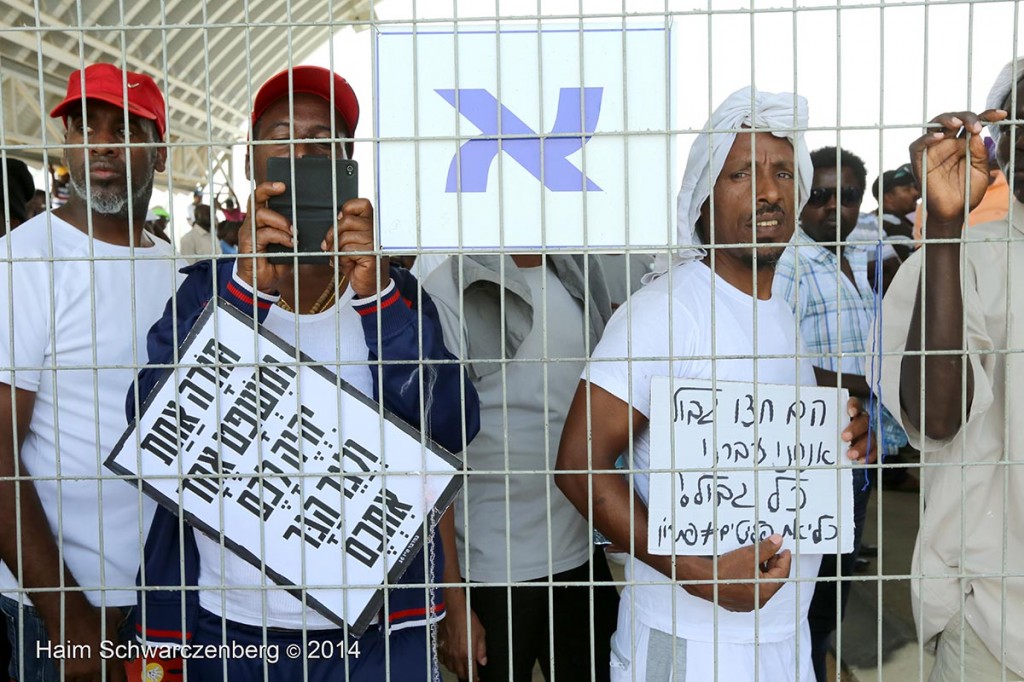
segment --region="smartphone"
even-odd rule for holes
[[[329,264],[332,256],[319,255],[324,238],[333,227],[344,203],[358,196],[358,164],[352,160],[332,160],[328,157],[275,157],[267,159],[267,181],[283,182],[287,188],[284,194],[269,198],[268,207],[292,221],[296,231],[293,249],[273,244],[268,246],[268,252],[286,255],[271,256],[270,261],[276,264],[302,263]],[[292,180],[292,168],[294,164],[294,186]]]

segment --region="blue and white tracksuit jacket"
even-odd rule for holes
[[[425,293],[419,301],[417,281],[407,270],[392,266],[389,273],[394,284],[377,300],[354,306],[361,318],[373,381],[374,399],[451,452],[463,450],[463,417],[466,443],[479,431],[479,402],[472,384],[444,345],[442,330],[435,306]],[[158,506],[144,549],[145,591],[139,591],[136,613],[138,639],[149,644],[180,644],[191,640],[199,623],[200,610],[198,590],[199,558],[192,527],[181,523],[173,512]],[[147,341],[150,365],[171,365],[174,351],[187,336],[205,307],[214,299],[213,292],[262,323],[275,300],[259,294],[233,276],[234,259],[203,261],[182,269],[187,276],[159,320],[150,330]],[[433,540],[435,559],[429,580],[425,575],[426,563],[421,549],[399,581],[388,588],[387,613],[381,613],[381,627],[369,629],[363,638],[423,625],[445,613],[441,590],[425,590],[422,585],[442,583],[444,556],[440,540]],[[396,361],[421,360],[453,360],[449,363],[438,363],[426,424],[420,424],[419,391],[401,391],[401,387],[416,377],[421,365]],[[138,374],[139,397],[146,397],[170,368],[146,367]],[[393,673],[402,668],[392,641],[389,666]],[[126,408],[129,421],[135,416],[134,391],[129,391]],[[409,661],[412,670],[429,671],[429,661]],[[367,679],[384,679],[383,669],[367,675]],[[356,660],[348,660],[349,671],[355,676]],[[273,674],[270,679],[286,679],[291,673]],[[268,642],[274,642],[275,630],[267,630]],[[418,657],[430,654],[420,645]],[[233,637],[228,623],[228,642]],[[401,584],[420,585],[403,589]],[[291,641],[286,633],[281,642]],[[459,408],[464,399],[465,413]]]

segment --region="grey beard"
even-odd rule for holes
[[[79,182],[74,173],[69,173],[69,185],[71,189],[78,197],[87,202],[91,211],[103,215],[128,216],[128,198],[127,193],[105,191],[93,189],[92,196],[89,195],[84,184]],[[133,211],[138,212],[140,205],[144,210],[148,208],[153,188],[154,175],[151,165],[145,183],[132,192]]]

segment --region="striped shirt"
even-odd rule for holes
[[[828,371],[866,376],[879,349],[869,334],[875,317],[876,299],[867,277],[868,249],[852,245],[844,246],[842,254],[849,264],[854,277],[853,282],[843,273],[834,247],[822,246],[799,229],[777,265],[773,282],[773,292],[784,297],[793,309],[800,328],[800,333],[815,366]],[[881,412],[882,455],[894,454],[908,442],[905,432],[883,406]],[[872,413],[871,418],[874,427],[876,418]]]

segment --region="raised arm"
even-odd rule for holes
[[[973,375],[969,363],[965,368],[963,354],[965,350],[963,297],[960,267],[961,248],[959,239],[966,214],[980,202],[988,186],[988,156],[980,135],[983,123],[1005,119],[1006,111],[989,110],[979,115],[970,112],[944,113],[931,121],[941,126],[941,130],[931,130],[913,142],[910,151],[916,177],[925,179],[927,202],[923,272],[914,305],[900,377],[900,401],[911,425],[932,439],[945,440],[955,435],[960,429],[964,412],[969,411],[973,398]],[[931,353],[921,359],[920,350]]]

